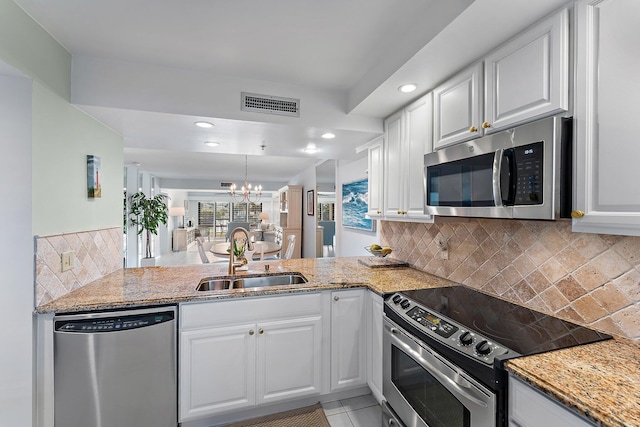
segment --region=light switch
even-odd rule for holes
[[[73,269],[74,265],[75,253],[74,251],[66,251],[68,252],[63,252],[61,258],[62,268],[61,266],[62,272],[67,271]]]

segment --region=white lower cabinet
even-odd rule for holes
[[[323,294],[315,293],[286,296],[280,296],[185,304],[180,306],[179,417],[181,422],[263,404],[287,400],[322,393],[323,357]]]
[[[255,324],[240,325],[211,328],[180,332],[180,404],[181,420],[248,407],[255,404],[256,353]]]
[[[257,404],[274,402],[312,394],[319,394],[321,390],[321,370],[322,318],[317,316],[298,319],[293,319],[257,324],[257,369],[256,376]]]
[[[366,338],[365,313],[365,303],[366,289],[352,289],[343,291],[331,291],[331,390],[334,391],[367,384],[367,377],[365,351]]]
[[[367,345],[366,349],[367,361],[367,382],[374,396],[380,402],[383,398],[382,390],[383,364],[382,360],[383,348],[383,300],[381,296],[371,291],[367,291],[367,313],[366,317],[367,335]]]
[[[576,414],[510,374],[509,379],[509,394],[508,398],[509,424],[510,427],[547,427],[551,426],[574,427],[590,427],[596,425]]]

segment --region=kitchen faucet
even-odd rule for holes
[[[248,232],[245,228],[241,227],[237,227],[232,230],[229,236],[230,236],[230,253],[228,271],[228,275],[235,275],[235,268],[240,265],[234,265],[234,247],[235,237],[236,232],[241,232],[245,235],[247,243],[247,249],[252,252],[253,248],[253,245],[249,236]]]

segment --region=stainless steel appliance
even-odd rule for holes
[[[562,217],[569,217],[571,209],[572,163],[572,120],[567,118],[552,117],[435,151],[424,156],[425,172],[425,205],[424,212],[432,215],[553,220]]]
[[[115,312],[54,316],[54,426],[59,427],[85,427],[89,426],[112,427],[134,426],[139,427],[177,427],[176,307],[155,307],[157,308]]]
[[[610,336],[490,296],[464,286],[450,287],[401,292],[385,295],[383,349],[383,394],[388,403],[383,406],[383,425],[405,425],[409,427],[506,427],[506,397],[507,375],[502,365],[510,358],[609,339]]]

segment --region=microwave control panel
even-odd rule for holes
[[[516,184],[515,205],[537,205],[543,203],[543,165],[544,145],[542,141],[530,144],[516,147],[513,150],[516,169]]]

